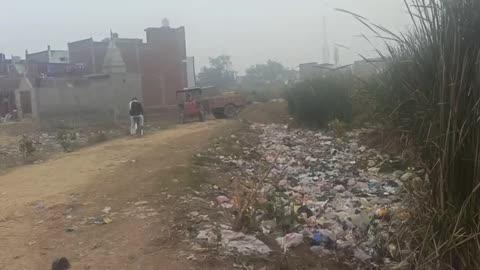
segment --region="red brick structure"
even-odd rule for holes
[[[165,23],[163,27],[146,29],[146,43],[143,43],[141,39],[134,39],[118,38],[118,35],[114,36],[116,45],[120,51],[126,66],[127,73],[141,73],[141,78],[142,98],[146,107],[155,108],[159,108],[167,106],[176,105],[175,91],[187,87],[186,52],[185,30],[183,27],[177,28],[171,28]],[[85,64],[85,69],[87,74],[99,74],[104,72],[103,68],[105,57],[109,43],[108,39],[98,42],[91,39],[77,41],[68,44],[69,50],[69,58],[71,64]]]
[[[185,30],[183,27],[176,29],[165,26],[160,28],[146,28],[147,41],[143,48],[142,55],[142,88],[144,96],[144,102],[147,107],[153,107],[169,105],[176,105],[175,91],[188,87],[187,86],[186,55]]]

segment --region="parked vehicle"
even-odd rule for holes
[[[205,121],[207,116],[211,114],[216,118],[232,118],[236,117],[238,113],[247,103],[246,99],[241,95],[231,92],[220,93],[215,87],[201,88],[194,88],[186,89],[177,91],[177,101],[179,109],[179,120],[182,124],[190,119],[196,119],[200,121]]]

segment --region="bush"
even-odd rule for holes
[[[373,31],[380,30],[379,36],[388,36],[388,40],[397,40],[396,44],[387,47],[390,53],[389,64],[381,81],[371,84],[371,89],[383,89],[383,94],[377,97],[378,110],[390,108],[384,116],[409,141],[414,142],[428,170],[429,175],[423,183],[415,183],[409,197],[413,219],[406,223],[406,233],[402,235],[400,241],[406,242],[405,247],[414,246],[414,263],[416,269],[480,269],[480,219],[478,210],[480,206],[480,133],[479,127],[480,109],[480,0],[412,0],[408,10],[412,16],[413,27],[410,32],[399,36],[377,26],[372,26]]]
[[[57,132],[56,139],[57,141],[62,147],[65,152],[69,152],[73,150],[73,147],[75,142],[77,138],[77,134],[74,132],[73,132],[66,130],[61,130]]]
[[[352,81],[350,77],[344,76],[333,76],[297,83],[287,91],[287,99],[290,113],[299,121],[311,126],[324,127],[331,121],[335,119],[349,123],[352,118],[352,111],[351,100],[349,96],[352,86]]]
[[[19,147],[19,150],[22,155],[23,160],[24,162],[28,162],[32,160],[31,159],[33,155],[36,150],[34,143],[32,139],[26,135],[22,135],[22,136],[18,143]]]

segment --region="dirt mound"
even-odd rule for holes
[[[272,123],[279,123],[277,124],[287,123],[291,121],[290,116],[288,112],[288,106],[287,102],[281,99],[280,99],[262,103],[255,103],[249,106],[242,111],[239,117],[250,122],[267,124]]]

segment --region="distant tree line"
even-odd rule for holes
[[[237,72],[233,70],[233,66],[231,56],[227,55],[219,55],[221,56],[209,58],[209,65],[202,68],[198,76],[198,82],[199,86],[216,86],[223,89],[236,88],[242,88],[256,90],[268,87],[282,87],[292,82],[296,79],[296,73],[294,70],[287,68],[280,63],[269,59],[266,63],[253,65],[247,68],[245,76],[239,77]]]

